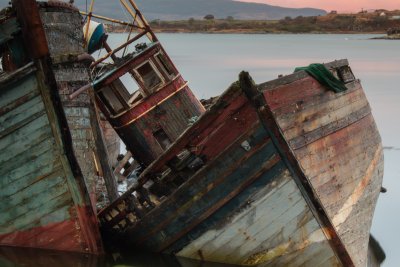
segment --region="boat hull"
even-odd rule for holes
[[[16,38],[20,37],[30,50],[23,52],[33,61],[25,64],[14,71],[3,72],[0,78],[0,197],[2,201],[0,205],[0,245],[38,248],[96,254],[102,253],[102,245],[96,215],[93,210],[80,167],[74,153],[71,135],[57,89],[57,85],[37,4],[35,1],[14,1],[14,5],[22,32],[16,32]]]
[[[141,215],[129,209],[129,194],[137,192],[130,191],[100,214],[106,241],[119,242],[123,248],[141,248],[200,260],[252,266],[362,266],[366,263],[370,224],[381,185],[383,160],[380,138],[366,99],[358,80],[353,77],[346,60],[325,65],[336,75],[342,78],[348,88],[345,92],[333,93],[303,71],[259,86],[234,84],[217,100],[215,104],[162,155],[146,169],[139,179],[144,184],[148,178],[155,184],[163,183],[173,191],[158,205]],[[171,163],[183,149],[189,151],[204,163],[198,171],[174,168]],[[180,184],[168,183],[168,175],[159,176],[158,180],[153,178],[166,169],[166,165],[185,180]]]

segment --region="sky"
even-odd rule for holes
[[[239,0],[245,2],[255,2],[286,7],[291,7],[295,8],[306,7],[320,8],[327,11],[336,10],[340,12],[357,12],[363,9],[384,9],[391,10],[400,9],[400,0],[333,0],[335,1],[327,0]]]

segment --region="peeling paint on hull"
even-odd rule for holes
[[[57,85],[50,58],[43,27],[40,18],[38,6],[35,1],[14,1],[17,17],[22,26],[22,33],[17,32],[29,46],[32,51],[24,51],[33,62],[28,62],[14,71],[3,73],[0,77],[0,188],[0,194],[2,201],[0,205],[0,245],[30,247],[75,252],[99,254],[103,252],[96,216],[93,211],[80,166],[74,154],[71,135],[57,89]]]
[[[355,80],[346,60],[326,64],[334,74],[344,76],[348,91],[333,94],[303,71],[258,86],[257,90],[242,91],[237,83],[232,85],[194,125],[183,133],[177,141],[141,174],[136,191],[149,180],[156,184],[171,179],[167,174],[159,175],[184,148],[202,160],[204,164],[198,171],[180,170],[180,176],[188,175],[155,208],[143,209],[142,215],[129,208],[130,194],[136,192],[134,188],[99,214],[106,242],[117,243],[124,249],[140,248],[206,261],[255,266],[364,266],[367,252],[360,248],[368,247],[370,223],[382,179],[382,158],[381,141],[359,81]],[[370,152],[363,152],[363,141],[372,146]]]

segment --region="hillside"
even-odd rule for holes
[[[148,20],[160,19],[163,20],[183,20],[191,18],[199,19],[208,14],[212,14],[217,18],[225,18],[232,15],[235,19],[270,20],[281,19],[288,16],[292,17],[303,16],[314,16],[326,14],[325,10],[310,8],[304,8],[300,9],[294,8],[286,8],[262,4],[252,3],[248,3],[230,0],[136,0],[137,4]],[[94,13],[105,15],[117,18],[125,18],[129,17],[123,13],[121,6],[118,0],[96,1],[95,6]],[[84,11],[86,8],[86,0],[75,0],[75,4]],[[87,1],[90,4],[90,0]]]
[[[207,20],[201,19],[194,19],[174,21],[170,21],[154,20],[150,22],[153,29],[158,32],[197,32],[220,33],[385,33],[390,29],[400,33],[400,11],[385,11],[385,17],[381,11],[364,14],[330,14],[323,16],[319,16],[307,17],[299,16],[295,18],[287,17],[280,20],[248,20],[222,19]],[[122,32],[126,30],[125,27],[116,25],[107,25],[109,32]]]

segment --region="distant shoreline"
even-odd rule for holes
[[[174,33],[197,34],[244,34],[242,35],[249,34],[266,34],[275,35],[292,34],[296,34],[300,35],[305,34],[313,34],[317,35],[324,34],[361,34],[359,35],[366,34],[382,34],[382,35],[386,34],[387,33],[383,31],[375,32],[377,31],[371,32],[365,32],[347,31],[339,32],[341,31],[325,32],[270,32],[239,30],[241,31],[234,30],[212,31],[200,31],[178,30],[163,30],[157,29],[153,31],[156,33]],[[117,30],[117,31],[113,30],[115,31],[107,31],[110,33],[127,33],[127,31],[121,31]],[[376,39],[386,39],[387,35],[380,37],[376,37]],[[389,38],[392,39],[398,39],[396,38]]]
[[[389,29],[400,28],[400,11],[385,12],[362,13],[354,14],[339,14],[333,13],[322,16],[312,17],[304,17],[300,16],[295,18],[287,17],[280,20],[237,20],[232,17],[224,19],[214,19],[211,15],[207,15],[204,19],[197,19],[191,18],[187,20],[169,21],[154,20],[149,23],[153,31],[161,33],[202,33],[235,34],[386,34]],[[127,31],[126,26],[106,24],[108,32],[118,33]],[[211,19],[207,19],[207,16],[211,16]]]

